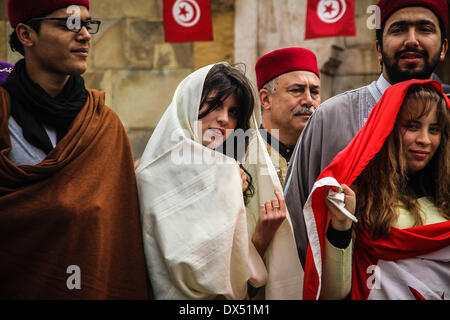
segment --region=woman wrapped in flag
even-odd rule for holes
[[[305,218],[310,241],[305,269],[304,299],[418,299],[423,300],[438,299],[450,299],[450,165],[449,131],[450,127],[449,100],[445,95],[439,82],[429,80],[411,80],[390,87],[373,110],[364,127],[350,143],[319,176],[305,206]]]

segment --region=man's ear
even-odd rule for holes
[[[19,23],[16,27],[16,33],[19,40],[22,44],[24,47],[31,48],[34,44],[35,43],[36,31],[29,26],[22,23]]]
[[[259,92],[261,106],[265,111],[271,109],[272,99],[272,95],[270,91],[266,89],[261,89]]]
[[[440,57],[440,61],[444,61],[445,59],[446,54],[448,49],[448,39],[446,38],[443,43],[442,46]]]
[[[382,49],[380,44],[378,40],[376,40],[376,47],[378,60],[381,64],[383,62]]]

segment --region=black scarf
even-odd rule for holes
[[[11,114],[15,120],[22,128],[24,138],[32,145],[42,150],[47,154],[53,149],[50,139],[42,124],[55,129],[56,129],[58,142],[66,135],[73,121],[86,103],[88,96],[82,76],[71,76],[61,93],[57,97],[52,97],[36,83],[31,80],[27,73],[25,59],[21,59],[15,66],[13,71],[6,82],[1,85],[7,90],[11,97]]]
[[[277,141],[277,138],[271,135],[268,130],[265,129],[261,123],[260,128],[260,129],[265,130],[267,134],[263,135],[262,134],[263,139],[267,142],[267,144],[277,151],[286,161],[289,166],[290,162],[295,146],[287,146],[280,141],[278,140],[278,149],[274,148],[272,145],[272,140],[273,140]]]

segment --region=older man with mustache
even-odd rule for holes
[[[382,67],[382,73],[378,80],[366,86],[346,92],[329,99],[323,103],[308,123],[298,143],[286,177],[285,194],[286,202],[293,224],[300,260],[305,265],[308,240],[305,223],[303,216],[303,208],[315,181],[323,169],[327,167],[338,153],[343,150],[365,123],[372,109],[387,88],[396,83],[412,79],[431,79],[438,63],[444,60],[448,47],[448,42],[446,33],[448,26],[448,6],[446,0],[380,0],[377,4],[381,13],[381,28],[377,30],[377,47],[378,59]],[[327,239],[339,250],[344,250],[347,246],[341,246],[333,239]],[[350,242],[351,232],[343,231],[347,239],[346,244]],[[336,238],[342,238],[337,234]]]
[[[267,143],[268,150],[276,169],[282,185],[284,185],[287,169],[297,141],[308,120],[320,103],[320,77],[316,57],[313,53],[305,48],[285,48],[273,51],[261,57],[257,62],[255,67],[262,112],[262,128],[261,132]]]

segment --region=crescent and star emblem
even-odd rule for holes
[[[347,5],[345,0],[321,0],[318,5],[317,10],[317,14],[321,21],[328,23],[334,23],[340,20],[344,15],[347,9]]]
[[[201,13],[200,7],[196,1],[197,0],[177,0],[173,6],[172,11],[173,16],[176,22],[180,25],[184,27],[191,27],[198,23],[199,19],[200,19]]]

